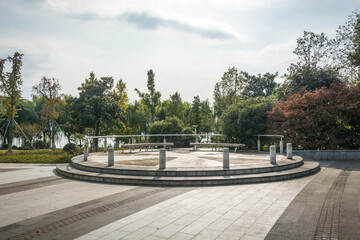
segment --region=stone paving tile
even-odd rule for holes
[[[234,221],[230,220],[220,218],[218,219],[210,225],[209,226],[208,228],[214,230],[223,232],[221,231],[223,231],[230,226],[233,222]]]
[[[157,230],[156,228],[151,228],[153,227],[144,226],[146,227],[143,227],[130,234],[120,239],[131,240],[135,240],[142,239],[149,236]]]
[[[192,239],[197,240],[208,240],[217,239],[217,237],[223,232],[219,231],[213,230],[207,228],[202,231]]]
[[[137,220],[121,228],[120,229],[120,230],[129,232],[133,232],[136,231],[141,228],[153,222],[146,220],[140,219],[138,220]]]
[[[173,224],[181,225],[186,226],[197,220],[202,221],[202,220],[206,218],[204,218],[198,219],[201,217],[199,215],[187,214],[173,222]]]
[[[196,221],[194,221],[194,222],[190,224],[181,230],[180,231],[180,232],[189,234],[196,235],[208,226],[209,224],[208,222]]]
[[[255,223],[258,218],[256,217],[245,216],[241,216],[240,218],[233,223],[233,225],[245,228],[249,228]]]
[[[229,210],[229,211],[220,217],[223,219],[225,219],[235,221],[241,216],[244,214],[244,211],[234,210]]]
[[[240,227],[232,225],[231,225],[224,231],[219,235],[217,239],[220,240],[238,239],[240,239],[245,233],[247,229],[247,228]]]
[[[117,240],[126,236],[130,234],[129,232],[118,230],[111,232],[99,238],[99,240]]]
[[[193,239],[194,237],[194,235],[190,234],[188,234],[179,232],[175,234],[170,237],[169,239],[174,240],[186,240]]]
[[[268,225],[255,223],[246,231],[246,235],[254,236],[259,237],[265,238],[265,237],[269,231],[272,227],[272,225]]]
[[[263,237],[259,237],[251,235],[245,235],[247,234],[243,235],[240,239],[241,240],[262,240],[265,238]]]
[[[168,225],[164,227],[159,229],[150,236],[152,236],[164,238],[168,238],[178,232],[185,227],[183,226],[185,225],[180,225],[171,223],[171,224]]]

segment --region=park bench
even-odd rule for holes
[[[120,147],[130,149],[130,152],[136,148],[139,148],[140,152],[143,147],[145,150],[147,152],[150,147],[152,151],[153,149],[153,147],[159,146],[163,146],[164,148],[168,147],[171,151],[171,147],[174,146],[174,143],[168,142],[166,143],[140,143],[128,144],[124,144]],[[123,153],[125,149],[123,149],[122,152]]]
[[[244,144],[226,143],[207,143],[193,142],[189,144],[191,145],[189,146],[193,147],[193,150],[195,150],[199,147],[211,147],[213,151],[214,147],[215,149],[216,152],[217,150],[217,148],[232,147],[234,147],[236,152],[238,148],[243,147],[246,145]]]

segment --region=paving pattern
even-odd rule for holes
[[[256,239],[355,239],[359,236],[360,190],[360,162],[321,162],[322,169],[320,173],[306,177],[282,182],[225,186],[181,188],[165,188],[102,184],[70,180],[54,175],[54,165],[34,165],[0,164],[0,235],[0,239]]]

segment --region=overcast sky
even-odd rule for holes
[[[126,83],[131,102],[137,98],[134,88],[146,91],[147,71],[152,68],[155,73],[156,88],[162,93],[162,99],[168,99],[170,94],[178,91],[185,100],[191,101],[196,94],[203,100],[207,98],[212,102],[214,85],[228,68],[234,66],[253,75],[279,72],[280,76],[284,74],[290,63],[296,61],[296,56],[292,53],[296,45],[296,38],[301,37],[304,31],[323,32],[332,38],[338,26],[344,24],[351,12],[359,8],[359,0],[228,0],[216,1],[194,0],[169,1],[131,0],[126,1],[114,0],[0,0],[0,58],[5,58],[17,51],[24,54],[22,71],[23,85],[23,97],[30,99],[32,86],[38,83],[42,76],[59,79],[63,93],[76,95],[79,87],[93,70],[97,77],[113,76],[115,80],[122,78]]]

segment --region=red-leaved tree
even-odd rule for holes
[[[359,148],[360,144],[360,86],[348,86],[344,84],[336,83],[329,89],[320,89],[315,92],[307,92],[303,91],[288,97],[286,101],[276,103],[271,111],[268,112],[267,129],[268,132],[280,134],[284,135],[287,142],[292,142],[295,147],[301,149],[354,149]]]

